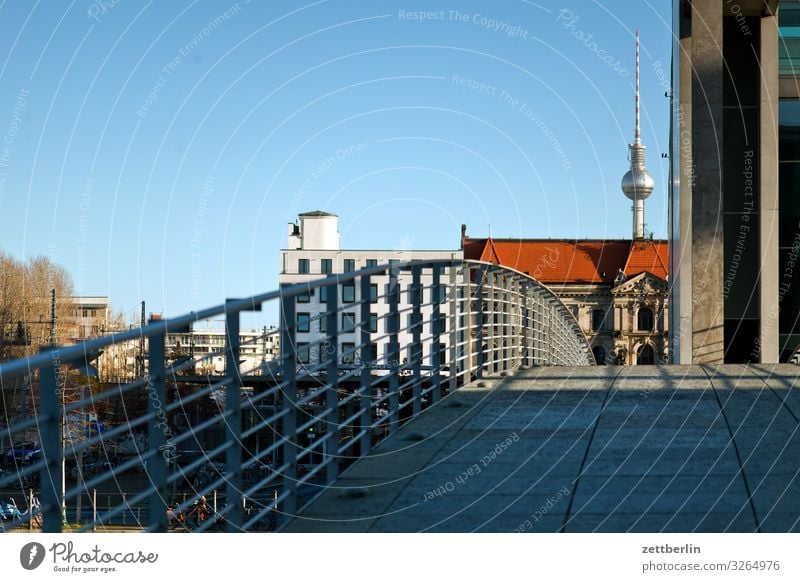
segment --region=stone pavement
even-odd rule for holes
[[[559,532],[800,532],[800,392],[797,388],[800,367],[790,365],[542,368],[519,371],[505,378],[491,379],[462,388],[406,425],[343,474],[339,480],[284,530],[300,532]]]

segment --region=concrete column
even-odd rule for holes
[[[778,180],[778,155],[779,131],[778,120],[779,98],[778,67],[778,29],[777,14],[767,8],[761,19],[761,36],[760,59],[761,64],[759,154],[759,184],[760,206],[759,211],[760,229],[760,363],[777,363],[779,359],[778,291],[779,279],[779,268],[778,237],[779,228],[778,211],[779,203]]]
[[[692,81],[692,156],[695,168],[692,198],[692,341],[693,363],[722,363],[724,359],[723,254],[722,192],[723,115],[723,3],[718,0],[693,0],[691,5],[692,15],[691,66],[694,73]]]

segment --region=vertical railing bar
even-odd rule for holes
[[[459,290],[457,286],[457,279],[458,269],[452,265],[449,268],[449,294],[450,298],[448,315],[450,320],[449,325],[450,334],[449,349],[449,388],[450,394],[457,389],[459,360],[459,342],[458,333],[464,333],[463,329],[459,329],[459,310],[463,310],[463,306],[458,299]],[[463,266],[462,268],[463,272],[467,272],[469,267]]]
[[[293,516],[297,508],[297,488],[296,475],[297,437],[296,433],[297,419],[296,401],[297,397],[296,384],[297,360],[296,329],[296,308],[294,296],[287,295],[281,297],[282,318],[280,347],[284,366],[283,374],[285,386],[283,390],[282,404],[285,412],[281,421],[282,461],[286,467],[283,479],[283,492],[282,496],[284,500],[282,512],[287,517]]]
[[[423,291],[421,287],[421,265],[414,265],[412,268],[412,310],[411,318],[412,326],[412,371],[413,375],[412,394],[412,416],[416,417],[421,410],[421,372],[422,356],[423,352],[421,340],[421,306],[423,299]]]
[[[166,438],[166,433],[168,426],[164,411],[166,404],[165,338],[166,332],[151,335],[148,341],[148,370],[145,374],[148,397],[148,413],[154,415],[149,427],[148,450],[157,452],[165,450]],[[148,473],[151,481],[152,491],[148,501],[149,514],[148,521],[153,531],[160,532],[167,532],[167,517],[166,513],[167,503],[167,473],[165,456],[158,454],[153,454],[149,460],[148,467]]]
[[[326,423],[326,434],[333,434],[322,445],[323,449],[321,452],[326,469],[326,484],[331,485],[338,476],[338,458],[337,447],[339,432],[338,402],[339,398],[339,333],[338,298],[339,287],[338,283],[328,290],[326,305],[328,342],[325,354],[327,361],[326,371],[327,385],[325,402],[326,410],[324,416]],[[355,359],[355,353],[348,356]],[[364,325],[363,319],[360,324]],[[355,294],[355,283],[353,289]],[[344,318],[344,311],[341,316]]]
[[[371,412],[372,400],[372,377],[371,370],[375,362],[372,357],[371,348],[371,331],[369,325],[371,321],[371,278],[368,274],[361,277],[361,319],[362,323],[360,336],[361,350],[361,362],[360,387],[361,395],[358,402],[360,413],[358,424],[356,430],[360,432],[372,424]],[[360,456],[364,456],[369,452],[371,443],[371,430],[364,430],[364,434],[360,438],[358,448]],[[375,354],[376,359],[380,354]]]
[[[389,341],[389,392],[388,433],[393,434],[398,427],[399,421],[399,380],[400,360],[398,334],[400,326],[399,315],[399,294],[400,296],[398,277],[399,273],[396,266],[390,266],[389,273],[388,293],[389,297],[389,310],[388,323],[390,327],[389,332],[390,336]]]
[[[227,528],[229,532],[239,531],[243,520],[242,497],[242,453],[241,432],[242,428],[241,409],[241,380],[239,367],[240,351],[240,311],[234,311],[227,307],[235,300],[227,300],[226,305],[226,411],[229,415],[226,425],[226,438],[231,445],[226,452],[226,502]]]
[[[476,290],[475,295],[477,306],[477,313],[474,325],[477,329],[475,341],[477,361],[476,370],[476,379],[483,379],[483,372],[485,356],[484,347],[484,301],[483,297],[484,289],[484,279],[486,275],[486,267],[482,266],[475,270],[476,276]]]
[[[432,330],[431,363],[432,367],[432,377],[431,404],[435,404],[440,399],[441,381],[442,355],[440,350],[442,321],[446,321],[441,315],[441,273],[442,265],[437,263],[432,268],[431,302],[432,306],[432,313],[430,318]]]
[[[53,348],[50,365],[43,366],[40,370],[40,411],[43,416],[40,431],[44,464],[41,470],[40,479],[43,524],[42,531],[46,533],[57,533],[61,531],[63,519],[61,490],[63,445],[62,440],[61,390],[63,389],[58,348]]]

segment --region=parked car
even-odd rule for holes
[[[6,452],[6,460],[11,463],[27,463],[37,459],[37,458],[41,456],[41,449],[37,443],[33,442],[24,442],[12,445]]]

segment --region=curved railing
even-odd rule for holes
[[[595,364],[589,346],[572,314],[550,290],[523,273],[492,264],[457,260],[395,263],[283,286],[278,290],[244,299],[227,300],[223,305],[67,347],[48,348],[37,355],[0,365],[3,416],[12,420],[0,429],[6,442],[36,441],[42,450],[9,455],[0,476],[0,499],[15,491],[25,511],[1,522],[4,528],[29,527],[42,518],[44,531],[59,531],[67,521],[86,531],[113,524],[155,531],[182,529],[274,530],[337,478],[340,471],[367,453],[374,444],[460,386],[488,374],[503,374],[527,366]],[[225,318],[225,343],[216,354],[226,359],[223,374],[198,373],[198,360],[167,357],[167,338],[188,333],[194,323],[220,316]],[[241,313],[260,310],[273,301],[278,306],[282,325],[263,334],[281,339],[280,356],[251,370],[241,368],[249,346],[240,339]],[[88,356],[132,344],[146,346],[147,364],[141,377],[111,384],[96,383],[71,371],[86,366]],[[77,417],[81,430],[69,428]],[[96,430],[85,430],[91,417]],[[8,402],[22,403],[9,411]]]

